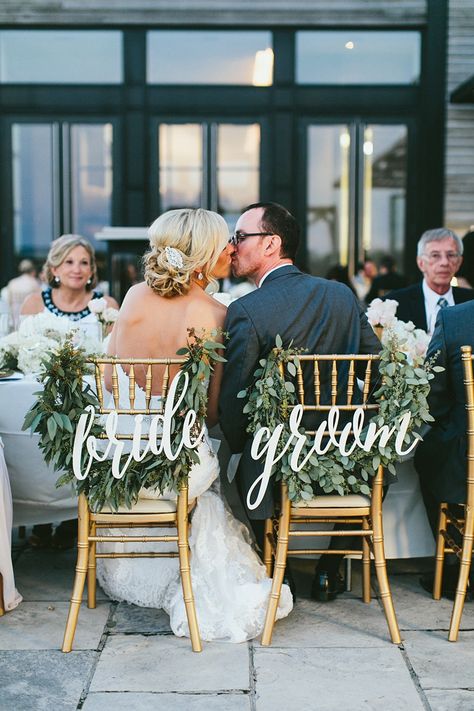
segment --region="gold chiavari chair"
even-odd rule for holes
[[[87,576],[87,603],[89,608],[96,608],[96,558],[153,558],[178,557],[183,594],[193,652],[200,652],[202,648],[194,601],[190,569],[189,545],[188,541],[189,515],[194,507],[195,501],[188,502],[188,485],[181,485],[176,501],[160,499],[141,499],[130,509],[121,506],[116,513],[107,506],[99,512],[91,512],[86,495],[80,494],[78,504],[78,554],[74,584],[62,648],[62,652],[71,652],[85,583]],[[120,359],[103,357],[91,360],[95,371],[96,392],[100,405],[99,414],[106,415],[115,409],[119,415],[157,415],[163,413],[165,397],[169,389],[170,371],[177,371],[184,360],[179,358],[159,359]],[[177,550],[169,552],[143,552],[103,553],[96,550],[97,543],[108,543],[113,542],[126,543],[141,542],[177,542]],[[149,535],[145,536],[121,535],[99,535],[102,529],[135,527],[164,528],[176,528],[176,535]],[[118,365],[128,367],[128,396],[130,408],[120,408],[121,396],[117,369]],[[146,371],[145,394],[145,409],[135,408],[137,382],[136,377],[137,369],[142,367]],[[104,369],[108,366],[112,369],[112,391],[114,408],[104,406],[104,390],[102,380]],[[157,367],[163,372],[160,391],[161,396],[160,407],[156,409],[151,408],[154,379]],[[133,434],[116,434],[117,439],[133,439]]]
[[[438,526],[436,553],[435,575],[433,589],[433,598],[437,600],[441,599],[443,567],[445,553],[455,553],[460,560],[460,569],[450,624],[448,639],[453,642],[457,641],[464,605],[472,559],[474,532],[474,386],[473,363],[474,358],[471,346],[462,346],[461,351],[461,357],[463,366],[467,416],[467,481],[466,502],[462,505],[464,509],[464,515],[459,515],[459,505],[453,506],[445,502],[440,504]],[[462,536],[462,542],[461,547],[456,543],[449,531],[450,527],[455,527]]]
[[[337,495],[322,495],[295,505],[289,500],[287,485],[282,483],[279,516],[272,520],[267,520],[265,530],[264,559],[268,575],[272,575],[272,562],[274,562],[272,586],[261,643],[265,646],[270,646],[287,559],[291,555],[332,554],[356,555],[362,557],[363,602],[369,603],[371,599],[370,582],[370,561],[373,554],[380,595],[392,642],[398,645],[401,639],[387,574],[384,548],[382,510],[383,471],[381,465],[372,482],[371,497],[355,494],[343,496]],[[369,402],[373,362],[380,358],[376,355],[302,355],[296,361],[298,400],[305,412],[327,413],[336,404],[341,412],[353,413],[358,406],[369,412],[376,412],[379,406]],[[331,550],[315,548],[288,550],[290,539],[300,537],[325,537],[329,535],[360,537],[362,541],[362,549]],[[316,524],[341,523],[351,525],[351,530],[291,530],[292,524]],[[362,367],[364,378],[361,398],[355,397],[354,390],[358,387],[356,375]],[[327,389],[322,386],[327,380],[328,375],[330,380]],[[307,430],[307,435],[314,435],[315,431]],[[326,368],[326,378],[321,376]]]

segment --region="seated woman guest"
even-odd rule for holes
[[[47,311],[57,316],[68,317],[72,322],[96,323],[98,317],[89,310],[88,303],[93,299],[104,297],[108,307],[118,308],[118,304],[114,299],[94,290],[97,280],[97,270],[93,246],[84,238],[74,234],[66,234],[53,241],[45,263],[45,273],[49,286],[40,293],[33,294],[26,298],[21,309],[20,315],[32,315]],[[77,524],[76,520],[60,523],[52,537],[52,524],[43,524],[34,526],[32,535],[29,540],[30,544],[36,547],[52,546],[59,548],[68,548],[73,546],[76,535]]]

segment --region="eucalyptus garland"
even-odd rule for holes
[[[313,452],[304,467],[298,472],[294,472],[290,465],[292,450],[291,445],[273,468],[272,476],[288,484],[288,494],[291,501],[309,500],[316,495],[334,493],[341,495],[353,493],[370,494],[370,481],[381,465],[395,475],[395,463],[401,459],[391,442],[383,447],[377,439],[369,452],[357,446],[350,456],[344,456],[333,444],[324,456]],[[379,403],[379,409],[362,430],[361,437],[363,442],[370,421],[379,427],[386,425],[390,428],[398,424],[400,416],[406,412],[412,413],[404,444],[410,444],[417,436],[416,431],[422,424],[433,421],[428,409],[427,399],[430,389],[429,381],[443,368],[434,365],[435,357],[417,367],[409,363],[406,354],[401,351],[395,334],[391,334],[381,352],[379,361],[380,387],[373,394],[373,399]],[[276,336],[276,345],[267,358],[261,359],[254,375],[255,380],[251,387],[238,393],[239,398],[248,398],[243,410],[248,416],[248,432],[252,435],[265,426],[272,432],[279,424],[284,425],[276,453],[281,453],[291,435],[289,424],[291,409],[298,401],[292,377],[296,376],[298,357],[304,351],[293,347],[283,348],[281,336]],[[312,438],[308,436],[299,456],[301,461],[308,455],[313,443]],[[281,376],[280,367],[283,363],[285,376]],[[305,434],[304,428],[300,427],[299,432]]]
[[[92,510],[98,511],[106,504],[116,511],[121,506],[131,507],[138,499],[142,487],[162,492],[168,490],[178,491],[180,485],[186,481],[191,467],[200,462],[197,449],[182,448],[176,460],[170,461],[163,452],[157,455],[150,452],[139,462],[132,459],[123,477],[117,480],[111,473],[111,461],[94,462],[88,476],[82,480],[75,479],[72,466],[72,454],[76,428],[80,417],[90,404],[99,411],[99,402],[93,389],[84,379],[91,371],[91,366],[87,364],[85,351],[76,348],[69,339],[44,361],[40,380],[43,384],[43,390],[36,393],[37,399],[26,415],[23,427],[39,434],[39,446],[47,463],[51,463],[54,469],[62,472],[56,483],[57,487],[72,483],[77,493],[86,493]],[[208,385],[215,363],[224,359],[218,352],[225,347],[217,339],[223,336],[221,331],[216,330],[207,335],[198,333],[193,329],[189,329],[187,345],[176,353],[185,359],[180,369],[190,375],[183,401],[183,406],[173,418],[171,426],[174,440],[181,440],[186,412],[192,408],[197,414],[195,426],[196,434],[201,430],[206,418]],[[97,417],[88,435],[97,437],[104,429]],[[181,377],[176,393],[177,399],[182,392],[184,383]],[[88,455],[84,447],[82,452],[81,471]],[[122,455],[121,464],[128,458],[129,453]]]

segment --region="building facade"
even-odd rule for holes
[[[211,0],[61,1],[30,0],[20,3],[0,1],[1,212],[2,282],[11,276],[20,257],[44,258],[51,240],[65,232],[78,232],[92,239],[105,225],[144,226],[170,207],[201,206],[222,212],[231,228],[242,207],[257,200],[277,200],[295,212],[304,230],[299,260],[302,267],[322,276],[335,263],[347,265],[352,273],[361,259],[392,254],[406,274],[415,278],[414,258],[417,238],[424,229],[446,223],[463,233],[474,220],[472,202],[474,183],[474,120],[472,104],[451,104],[450,94],[473,70],[472,33],[474,13],[470,0],[408,0],[377,2],[370,0],[296,0],[290,4],[281,0]]]

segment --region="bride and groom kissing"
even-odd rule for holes
[[[160,216],[149,229],[151,250],[145,255],[145,281],[132,287],[126,296],[110,340],[109,353],[120,358],[166,357],[185,345],[188,329],[222,330],[228,334],[224,364],[218,363],[209,382],[207,423],[210,428],[218,422],[233,454],[242,454],[235,475],[237,486],[258,546],[263,547],[264,520],[273,514],[273,491],[270,485],[256,509],[247,508],[247,493],[261,473],[263,462],[253,460],[243,401],[236,394],[251,385],[259,359],[266,357],[274,346],[276,335],[311,353],[378,353],[381,347],[353,293],[344,285],[302,273],[294,264],[299,243],[299,226],[289,211],[275,203],[255,203],[244,209],[229,240],[225,219],[204,209],[173,210]],[[189,478],[190,497],[198,497],[190,538],[193,586],[202,638],[242,641],[260,634],[263,625],[271,581],[266,577],[265,568],[250,545],[247,530],[231,515],[216,486],[219,474],[217,460],[207,439],[199,448],[200,464],[192,468]],[[110,562],[103,559],[98,570],[99,581],[112,598],[152,607],[163,607],[170,615],[171,626],[176,635],[188,634],[175,560],[165,559],[121,559]],[[230,260],[234,276],[251,278],[258,288],[230,304],[227,309],[205,292],[217,263]],[[338,592],[339,555],[321,557],[313,586],[313,595],[318,598],[318,581],[323,571],[328,577],[331,598]],[[278,618],[290,613],[293,603],[288,586],[283,586]],[[335,547],[342,537],[335,537]]]

